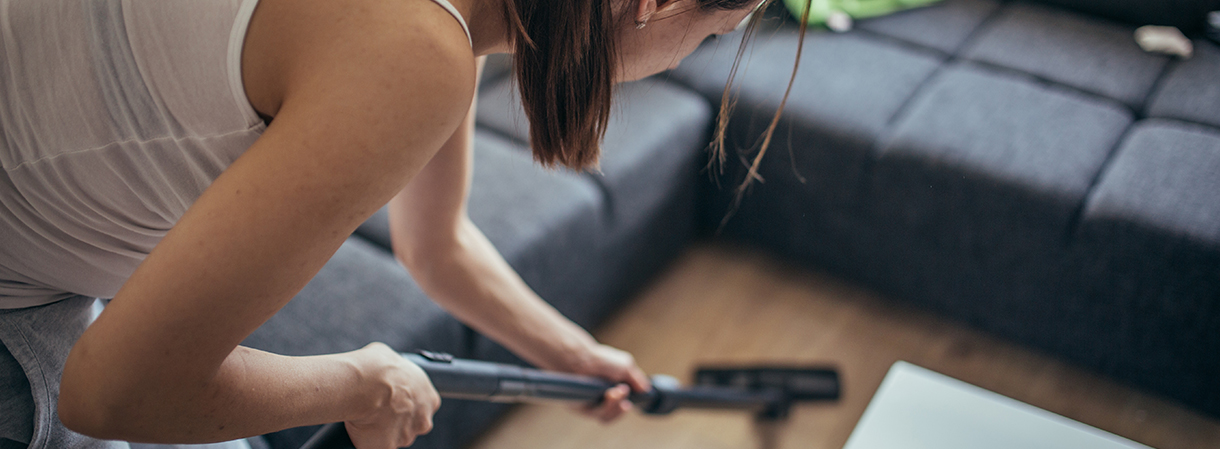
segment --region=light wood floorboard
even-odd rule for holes
[[[1192,412],[1174,403],[1083,371],[1069,364],[872,293],[823,274],[783,264],[755,250],[706,244],[694,247],[595,334],[602,341],[632,352],[646,372],[671,374],[687,382],[693,367],[707,362],[754,363],[761,362],[826,363],[838,366],[844,383],[843,399],[837,403],[797,406],[786,423],[758,427],[745,413],[681,411],[667,417],[649,417],[633,414],[609,426],[596,423],[563,406],[531,405],[517,407],[472,445],[476,449],[653,448],[657,449],[776,448],[842,448],[891,364],[902,359],[1156,448],[1220,448],[1220,422]]]

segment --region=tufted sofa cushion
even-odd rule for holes
[[[1136,27],[1032,4],[1012,3],[1001,8],[996,18],[985,25],[962,53],[965,58],[1016,70],[1121,102],[1137,110],[1141,109],[1148,93],[1168,62],[1167,56],[1146,53],[1138,47],[1132,37]]]
[[[988,19],[1001,3],[995,0],[945,0],[933,6],[909,10],[886,16],[861,21],[858,26],[859,29],[933,49],[946,54],[954,54],[983,21]]]
[[[946,251],[963,251],[955,256],[970,259],[981,254],[998,258],[997,252],[1028,250],[1032,246],[1061,245],[1092,183],[1133,118],[1129,112],[1117,104],[1078,94],[1071,90],[1042,85],[1029,78],[988,70],[967,63],[946,68],[913,99],[910,107],[878,147],[878,160],[872,177],[873,195],[871,199],[879,219],[925,239],[933,239]]]
[[[1208,41],[1199,40],[1195,42],[1195,55],[1191,59],[1175,63],[1150,101],[1147,112],[1147,116],[1173,119],[1220,127],[1220,83],[1215,82],[1220,73],[1220,46]]]

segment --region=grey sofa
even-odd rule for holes
[[[753,187],[736,216],[716,233],[743,167],[732,162],[721,176],[703,170],[714,112],[737,42],[732,36],[710,41],[673,72],[622,87],[605,145],[601,174],[538,169],[529,156],[525,120],[502,64],[493,64],[480,89],[475,175],[470,207],[472,218],[532,287],[578,324],[595,326],[697,237],[741,241],[835,274],[1172,399],[1220,417],[1220,281],[1220,47],[1196,40],[1196,58],[1186,61],[1145,54],[1130,42],[1134,26],[1148,22],[1178,25],[1194,36],[1206,10],[1220,9],[1217,0],[1051,0],[1035,3],[982,0],[948,0],[936,6],[862,22],[853,33],[808,35],[802,67],[773,150],[762,166],[766,182]],[[378,340],[402,350],[425,348],[486,360],[517,361],[503,349],[465,327],[431,303],[390,255],[385,216],[380,212],[358,231],[302,293],[245,342],[252,346],[288,355],[350,350]],[[774,110],[790,73],[796,42],[795,24],[773,9],[738,78],[742,89],[728,138],[747,153]],[[504,410],[501,406],[445,400],[432,433],[418,440],[416,447],[462,447]],[[296,448],[313,430],[302,427],[264,437],[272,448]]]
[[[867,285],[891,297],[912,302],[1147,390],[1154,391],[1217,417],[1220,411],[1220,261],[1220,46],[1196,38],[1194,58],[1185,61],[1142,52],[1131,37],[1138,24],[1172,24],[1197,37],[1207,11],[1220,9],[1218,1],[1041,1],[947,0],[939,5],[861,22],[853,33],[809,35],[802,65],[773,152],[763,163],[764,184],[755,186],[721,236],[757,245]],[[784,19],[761,34],[751,50],[730,137],[736,147],[750,148],[766,125],[786,83],[796,46],[795,24]],[[718,98],[737,42],[727,39],[706,45],[671,76],[711,99]],[[713,225],[723,215],[732,193],[709,188],[702,197],[703,224]],[[719,183],[732,186],[744,176],[741,164],[734,164]]]

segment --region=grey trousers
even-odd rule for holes
[[[165,448],[250,449],[250,444],[243,440],[207,445],[148,445],[94,439],[69,430],[59,421],[56,408],[64,361],[73,345],[101,310],[101,302],[88,297],[75,297],[43,306],[18,309],[0,309],[0,413],[0,449],[28,448],[33,449],[142,449]]]

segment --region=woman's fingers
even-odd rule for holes
[[[389,435],[379,432],[371,431],[367,428],[351,422],[346,422],[345,426],[354,447],[358,449],[393,449],[397,447],[396,443],[402,439],[402,436]]]
[[[605,423],[611,422],[616,419],[624,413],[632,409],[633,405],[627,400],[632,389],[626,384],[621,384],[607,390],[601,402],[597,404],[584,409],[585,414],[598,419]]]
[[[630,386],[633,391],[645,392],[651,389],[650,381],[640,368],[631,354],[613,347],[602,345],[597,345],[592,352],[596,362],[594,370],[588,374],[591,374],[606,378],[612,381],[625,383]]]
[[[633,391],[640,392],[646,392],[652,389],[650,380],[637,365],[632,364],[628,371],[626,381]]]
[[[433,427],[433,416],[441,402],[439,395],[423,370],[402,357],[397,352],[382,344],[371,344],[353,353],[361,356],[361,371],[374,393],[375,398],[368,410],[363,410],[357,420],[347,420],[347,431],[357,449],[389,449],[412,445],[418,436],[430,432]]]
[[[651,390],[651,382],[637,364],[632,355],[624,351],[606,345],[596,344],[589,348],[584,363],[566,370],[562,366],[557,369],[599,377],[618,384],[605,392],[601,402],[595,405],[582,408],[584,414],[597,418],[604,422],[612,421],[634,407],[628,398],[633,391],[643,393]]]

